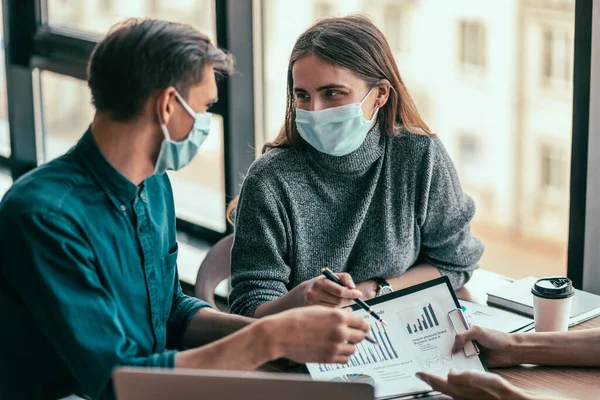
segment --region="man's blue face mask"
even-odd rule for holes
[[[154,173],[158,175],[163,174],[168,170],[178,170],[189,164],[196,154],[199,148],[209,134],[211,119],[211,114],[206,112],[204,113],[196,113],[187,103],[176,90],[175,95],[185,109],[194,119],[194,123],[191,130],[188,135],[183,141],[177,142],[171,140],[170,135],[166,126],[161,119],[160,114],[159,115],[160,126],[165,137],[161,145],[161,148],[156,163]]]

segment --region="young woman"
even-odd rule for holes
[[[235,214],[236,229],[231,268],[233,289],[229,299],[232,312],[258,318],[292,308],[313,304],[336,306],[347,304],[353,297],[369,298],[444,275],[448,276],[456,289],[470,278],[482,254],[482,244],[470,234],[470,222],[476,210],[473,201],[462,192],[454,167],[442,144],[422,120],[403,82],[385,37],[367,17],[349,16],[319,21],[301,35],[294,46],[288,68],[287,107],[284,126],[274,142],[265,146],[265,154],[252,165],[244,182]],[[348,288],[338,286],[319,275],[324,266],[338,272]]]

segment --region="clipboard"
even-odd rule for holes
[[[463,313],[460,304],[453,288],[447,276],[445,276],[425,282],[378,297],[365,301],[368,305],[372,306],[417,292],[445,283],[450,292],[456,308],[448,312],[448,316],[457,335],[471,328]],[[489,371],[480,353],[480,351],[475,342],[471,341],[466,343],[463,351],[466,357],[479,356],[481,362],[485,370]],[[355,311],[361,308],[355,304],[348,307]]]
[[[462,351],[455,353],[448,353],[454,341],[454,336],[469,329],[469,325],[463,313],[459,302],[448,278],[444,276],[439,278],[419,284],[379,297],[365,301],[387,320],[389,326],[384,326],[377,321],[371,321],[371,334],[378,339],[378,345],[361,343],[356,346],[356,351],[346,364],[328,364],[308,363],[304,368],[314,379],[328,380],[365,381],[375,386],[377,399],[385,399],[426,394],[431,392],[431,388],[414,377],[414,373],[420,370],[443,371],[452,367],[462,370],[471,369],[483,371],[488,370],[476,344],[472,342],[467,343]],[[347,307],[360,314],[366,319],[372,319],[357,304]]]

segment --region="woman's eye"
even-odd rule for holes
[[[295,96],[296,100],[300,101],[305,100],[309,98],[309,95],[305,93],[296,93]]]
[[[325,91],[325,96],[329,98],[335,97],[341,94],[339,91],[333,90],[329,90]]]

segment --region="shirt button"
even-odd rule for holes
[[[146,198],[144,194],[142,193],[140,196],[141,200],[144,201],[146,200]]]
[[[126,206],[125,205],[121,205],[120,207],[121,211],[125,212],[126,210]]]

